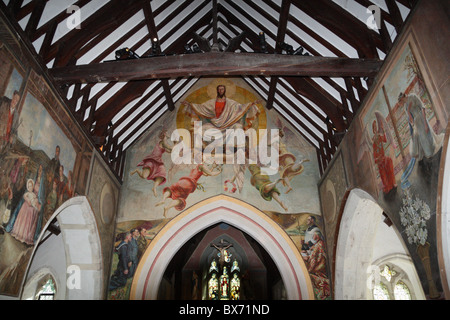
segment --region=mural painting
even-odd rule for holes
[[[363,132],[358,154],[358,163],[366,155],[370,155],[371,163],[372,178],[376,193],[375,197],[397,227],[408,246],[413,259],[420,274],[425,276],[422,285],[430,298],[439,298],[441,289],[436,286],[440,284],[436,248],[436,224],[435,220],[439,164],[445,128],[444,119],[440,119],[441,106],[433,100],[422,73],[413,42],[406,44],[391,67],[389,74],[380,86],[370,105],[360,115],[361,125]]]
[[[169,221],[164,219],[150,221],[130,221],[117,224],[112,261],[112,266],[107,298],[109,300],[128,300],[133,277],[141,257],[150,243],[158,232]]]
[[[0,216],[1,220],[0,235],[0,294],[16,296],[18,295],[33,248],[45,224],[60,205],[74,195],[75,186],[73,176],[76,153],[70,141],[50,115],[44,106],[42,93],[36,88],[44,86],[32,81],[21,72],[21,68],[10,61],[1,65],[1,72],[5,75],[2,85],[0,113],[0,164],[1,168],[0,179]]]
[[[215,195],[226,194],[247,202],[263,211],[287,215],[299,212],[309,212],[320,217],[320,206],[317,188],[319,172],[315,149],[302,137],[274,110],[266,110],[260,97],[242,79],[226,78],[222,79],[201,79],[178,101],[176,110],[163,116],[132,146],[128,149],[117,217],[118,226],[133,221],[145,221],[152,224],[159,220],[158,226],[165,223],[190,206]],[[109,297],[124,296],[111,291]],[[115,246],[115,260],[120,255]]]
[[[326,243],[326,238],[322,216],[307,213],[293,214],[282,214],[270,212],[265,212],[284,229],[294,242],[301,254],[311,278],[315,297],[318,300],[331,300],[331,283],[329,275],[329,267]]]

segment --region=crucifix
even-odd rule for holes
[[[211,243],[211,246],[215,248],[220,252],[218,253],[219,259],[219,264],[222,269],[225,262],[228,263],[230,262],[231,254],[226,250],[232,246],[234,245],[230,243],[225,243],[224,239],[221,239],[219,244],[217,244]]]

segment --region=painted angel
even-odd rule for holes
[[[140,178],[154,181],[153,189],[152,190],[155,197],[158,195],[156,190],[158,186],[163,185],[166,181],[166,169],[163,161],[162,160],[162,155],[166,152],[170,153],[172,150],[172,146],[168,142],[168,137],[166,132],[167,131],[163,129],[159,136],[159,140],[160,139],[153,149],[153,151],[137,164],[137,167],[143,167],[140,169],[138,168],[130,173],[131,176],[137,173]]]
[[[175,208],[176,210],[181,211],[186,207],[186,200],[190,194],[197,190],[198,184],[198,180],[203,176],[218,176],[222,171],[222,166],[215,163],[208,165],[208,164],[186,165],[192,168],[188,176],[184,176],[170,186],[163,189],[163,195],[161,201],[156,204],[157,207],[165,204],[166,200],[170,199],[170,201],[164,208],[164,212],[163,216],[166,217],[168,212],[171,208]],[[177,168],[184,165],[177,165],[172,167],[172,169]]]

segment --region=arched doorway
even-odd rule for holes
[[[284,292],[284,285],[275,263],[265,249],[256,241],[238,228],[222,222],[211,226],[196,234],[182,246],[168,265],[164,273],[158,294],[158,299],[191,300],[210,300],[212,293],[217,300],[222,298],[233,300],[280,300],[285,299]],[[225,268],[228,276],[226,289],[227,293],[224,298],[222,293],[214,293],[210,290],[209,281],[213,278],[219,280],[223,272]],[[232,290],[230,285],[234,276],[237,280],[237,290]],[[218,248],[226,248],[227,261],[221,260],[224,255]]]
[[[306,299],[314,299],[313,291],[310,278],[305,265],[295,245],[285,232],[272,220],[262,212],[251,206],[239,200],[226,196],[221,195],[201,202],[188,209],[173,219],[161,230],[148,247],[142,258],[134,277],[129,298],[139,300],[153,300],[158,298],[158,291],[165,271],[172,259],[184,244],[196,234],[209,227],[219,223],[225,223],[237,228],[246,233],[261,245],[268,253],[276,265],[285,286],[287,299],[291,300]]]
[[[379,284],[381,268],[387,265],[391,266],[395,265],[398,269],[405,273],[404,279],[408,279],[408,284],[413,293],[412,298],[419,299],[424,299],[423,291],[418,276],[411,258],[401,237],[393,225],[387,226],[384,220],[383,210],[368,193],[360,189],[352,189],[346,201],[340,224],[336,248],[335,281],[335,300],[359,300],[372,299],[373,286]]]
[[[86,197],[79,196],[70,199],[59,207],[45,225],[37,241],[40,245],[35,246],[29,265],[22,295],[22,299],[28,299],[34,295],[34,288],[39,280],[49,274],[55,279],[57,291],[54,299],[75,300],[95,300],[102,299],[103,293],[103,266],[100,239],[94,214]],[[52,223],[59,228],[60,233],[54,235],[47,230]]]

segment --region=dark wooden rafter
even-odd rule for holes
[[[137,132],[140,128],[139,127],[130,132],[128,132],[132,124],[128,124],[126,127],[116,134],[116,132],[114,136],[114,142],[117,143],[119,148],[123,148],[123,145],[129,141]],[[154,117],[159,112],[163,109],[166,104],[162,102],[153,110],[151,114],[146,117],[143,121],[143,123],[153,122],[156,121]],[[146,108],[139,113],[136,117],[140,118],[146,114],[154,105],[152,102]],[[174,81],[171,85],[171,89],[176,86],[178,82],[183,79],[179,78]],[[177,93],[184,88],[180,86],[174,92],[174,94],[178,94]],[[160,93],[154,100],[155,102],[160,100],[162,96]],[[119,144],[118,141],[121,138],[123,138]],[[187,82],[188,81],[193,78],[188,78]]]
[[[240,51],[244,52],[247,50],[244,50],[242,44],[244,44],[252,48],[253,42],[249,40],[252,34],[250,33],[246,30],[245,29],[242,36],[240,32],[241,31],[236,30],[235,27],[226,20],[221,16],[219,16],[218,21],[225,26],[232,32],[234,33],[233,35],[229,35],[223,30],[219,27],[219,33],[220,33],[226,36],[231,42],[234,38],[235,39],[233,44],[233,50],[225,50],[225,52],[234,52],[239,49]]]
[[[25,33],[31,36],[32,36],[35,31],[36,31],[38,24],[40,20],[45,7],[48,0],[35,0],[35,5],[32,12],[29,20],[27,24],[25,29]]]
[[[296,18],[289,15],[289,7],[286,3],[282,4],[285,8],[277,8],[271,1],[265,1],[267,5],[271,5],[273,9],[280,12],[280,21],[282,20],[283,24],[287,24],[288,19],[292,20],[296,25],[321,43],[331,51],[335,53],[339,56],[346,56],[329,43],[325,41],[314,32],[301,23]],[[324,112],[330,115],[336,127],[340,130],[345,130],[347,126],[342,119],[343,114],[335,114],[334,108],[337,111],[344,109],[341,103],[335,100],[332,107],[328,104],[323,105],[321,94],[315,95],[313,90],[313,92],[307,96],[318,105],[321,106],[329,106],[327,107],[323,107]],[[315,56],[320,56],[318,52],[317,52],[300,38],[291,32],[288,32],[288,35],[299,43]],[[272,77],[271,91],[268,97],[268,106],[270,109],[273,104],[272,95],[276,87],[277,77]],[[228,11],[224,7],[223,9],[224,15],[229,19],[241,27],[242,28],[246,27]],[[266,27],[254,18],[250,17],[249,19],[263,31],[270,34]],[[259,13],[266,19],[270,21],[275,25],[278,23],[275,18],[260,10]],[[245,15],[245,12],[236,5],[230,3],[236,11],[237,10],[241,14]],[[247,1],[248,5],[252,6],[252,2]],[[256,38],[257,34],[254,34],[254,38]],[[273,51],[277,51],[276,47]],[[349,95],[345,92],[345,96]]]
[[[388,8],[390,15],[392,18],[392,23],[395,28],[397,33],[400,33],[403,25],[403,20],[398,6],[395,0],[386,0],[385,2]]]
[[[290,4],[291,0],[283,0],[281,6],[276,39],[275,52],[278,54],[282,53],[281,45],[284,41],[287,28],[289,13]],[[272,76],[270,82],[270,87],[268,95],[266,104],[266,108],[270,109],[272,108],[278,80],[278,76]]]
[[[147,26],[150,36],[153,41],[159,42],[156,25],[155,23],[153,14],[151,6],[149,2],[144,4],[144,13]],[[161,83],[165,94],[168,108],[172,112],[175,108],[174,102],[171,94],[170,89],[169,83],[167,79],[161,79]],[[159,44],[157,50],[158,50],[157,54],[161,54]]]
[[[285,77],[286,81],[300,94],[312,101],[324,111],[329,117],[339,131],[344,131],[347,127],[343,120],[342,115],[338,107],[338,105],[341,103],[338,101],[327,92],[325,91],[311,79],[298,77]]]
[[[227,20],[226,24],[230,28],[231,25],[234,25],[238,27],[242,30],[246,30],[246,44],[248,44],[250,48],[252,48],[253,52],[259,52],[261,48],[260,48],[258,32],[266,29],[261,27],[255,33],[255,30],[251,30],[247,27],[243,21],[239,19],[219,2],[218,7],[220,12]],[[260,24],[256,20],[252,18],[252,23]],[[242,11],[239,7],[237,8]],[[235,28],[229,29],[231,30]]]
[[[118,97],[118,93],[110,99],[111,103],[108,108],[100,109],[95,112],[93,121],[96,125],[93,131],[93,135],[99,137],[104,137],[104,133],[107,125],[111,120],[125,105],[118,103],[113,103]],[[167,48],[166,52],[182,52],[184,44],[190,39],[189,35],[203,26],[209,24],[211,18],[206,15],[200,19],[186,31],[185,36],[179,38]],[[143,94],[147,87],[141,85],[139,81],[132,81],[123,86],[123,91],[132,92],[137,97]],[[204,0],[204,3],[179,23],[187,23],[183,20],[189,19],[205,6],[209,2]],[[163,22],[168,23],[171,21],[166,19],[158,26],[156,31],[164,26]],[[161,45],[167,38],[167,35],[160,38]],[[154,13],[155,17],[157,11],[160,12],[164,9],[159,7]],[[143,54],[147,56],[150,52],[150,49]],[[117,62],[111,62],[112,65]],[[125,61],[117,61],[120,62],[127,62]]]
[[[417,0],[386,0],[387,10],[381,9],[381,23],[379,33],[369,29],[364,23],[337,3],[327,0],[304,1],[284,0],[280,1],[266,0],[255,1],[247,0],[191,0],[175,2],[164,1],[152,12],[151,0],[111,0],[83,21],[81,28],[70,31],[54,42],[58,26],[72,14],[64,9],[42,25],[38,25],[49,0],[10,0],[7,5],[0,2],[0,6],[11,19],[27,21],[23,29],[30,45],[41,38],[38,59],[44,66],[53,60],[54,69],[49,70],[75,119],[86,128],[98,145],[103,145],[103,154],[117,174],[124,171],[125,146],[133,142],[139,129],[133,127],[133,119],[140,118],[152,111],[145,121],[153,123],[162,110],[175,110],[174,98],[180,91],[187,91],[193,77],[210,76],[240,76],[267,95],[266,108],[274,106],[285,114],[288,121],[306,133],[305,138],[313,145],[318,146],[319,169],[323,174],[338,145],[338,138],[346,131],[372,83],[382,63],[378,58],[378,52],[388,53],[394,44],[386,24],[392,25],[398,35],[405,24],[399,7],[413,8]],[[171,39],[173,30],[183,30],[182,34],[165,49],[164,56],[106,63],[101,63],[145,25],[149,31],[130,47],[134,52],[156,37],[162,46]],[[299,9],[356,50],[359,59],[351,59],[333,43],[319,34],[292,12]],[[107,46],[96,56],[89,56],[89,65],[76,65],[77,61],[91,53],[94,47],[142,9],[146,20],[138,22]],[[287,38],[292,39],[291,46],[300,45],[313,56],[308,57],[283,55],[280,45]],[[306,40],[287,27],[291,25],[301,30],[337,57],[324,57]],[[257,54],[261,50],[258,33],[262,31],[276,45],[268,47],[269,54]],[[184,45],[198,44],[205,54],[184,55]],[[120,81],[128,81],[108,99],[99,106],[100,99]],[[340,94],[338,99],[326,90],[322,82],[316,82],[310,77],[318,77]],[[93,0],[78,0],[72,4],[84,9]],[[360,6],[367,7],[374,4],[371,0],[355,0]],[[136,102],[117,120],[116,115],[132,101]],[[108,83],[91,97],[97,82]],[[200,18],[192,19],[207,8],[207,13]],[[345,85],[335,81],[331,77],[340,77]],[[269,11],[277,12],[280,16],[272,15]],[[298,119],[297,115],[305,119],[305,123]],[[150,54],[150,48],[142,56]]]
[[[73,13],[66,11],[68,10],[64,10],[58,14],[50,20],[36,29],[30,36],[30,41],[32,42],[36,40],[42,36],[48,34],[53,28],[53,23],[59,24]],[[24,17],[35,10],[34,9],[36,4],[35,0],[28,3],[28,4],[21,8],[21,11],[18,13]],[[78,0],[73,5],[81,8],[92,0]]]
[[[362,22],[338,5],[331,1],[325,0],[316,0],[314,1],[297,1],[293,4],[303,11],[307,13],[322,25],[330,30],[353,47],[358,51],[359,57],[364,58],[378,58],[377,48],[385,49],[379,35],[374,31],[370,29]]]
[[[18,0],[14,1],[9,1],[7,7],[10,13],[15,17],[17,16],[19,11],[22,6],[23,2],[23,0]]]
[[[290,119],[282,114],[280,114],[285,120],[295,127],[298,126],[305,130],[309,134],[315,139],[318,140],[322,140],[304,123],[295,121],[296,117],[292,112],[282,104],[280,104],[280,108],[288,115],[289,115]],[[249,77],[244,79],[248,80],[246,81],[251,81],[254,86],[257,87],[266,94],[268,94],[268,92],[259,82],[254,79],[256,78]],[[263,77],[257,77],[268,86],[269,82]],[[312,140],[305,136],[305,138],[311,145],[315,145],[315,141]]]
[[[213,30],[212,34],[213,42],[213,46],[214,50],[218,50],[218,7],[217,0],[213,0],[212,20],[213,24]]]
[[[81,29],[76,29],[72,30],[52,44],[48,51],[48,54],[44,58],[45,64],[55,59],[55,66],[64,66],[75,62],[73,58],[76,54],[83,46],[94,38],[98,41],[102,41],[97,37],[100,33],[105,37],[116,29],[121,23],[129,18],[142,9],[143,0],[136,1],[128,0],[112,0],[105,5],[93,14],[83,21]]]
[[[326,57],[248,53],[210,52],[201,54],[162,56],[105,63],[83,65],[51,68],[50,72],[57,83],[80,83],[119,81],[130,81],[150,79],[175,78],[186,75],[202,76],[219,75],[227,76],[240,75],[253,75],[304,76],[319,77],[326,76],[333,77],[354,76],[358,77],[375,76],[383,62],[378,60]]]

